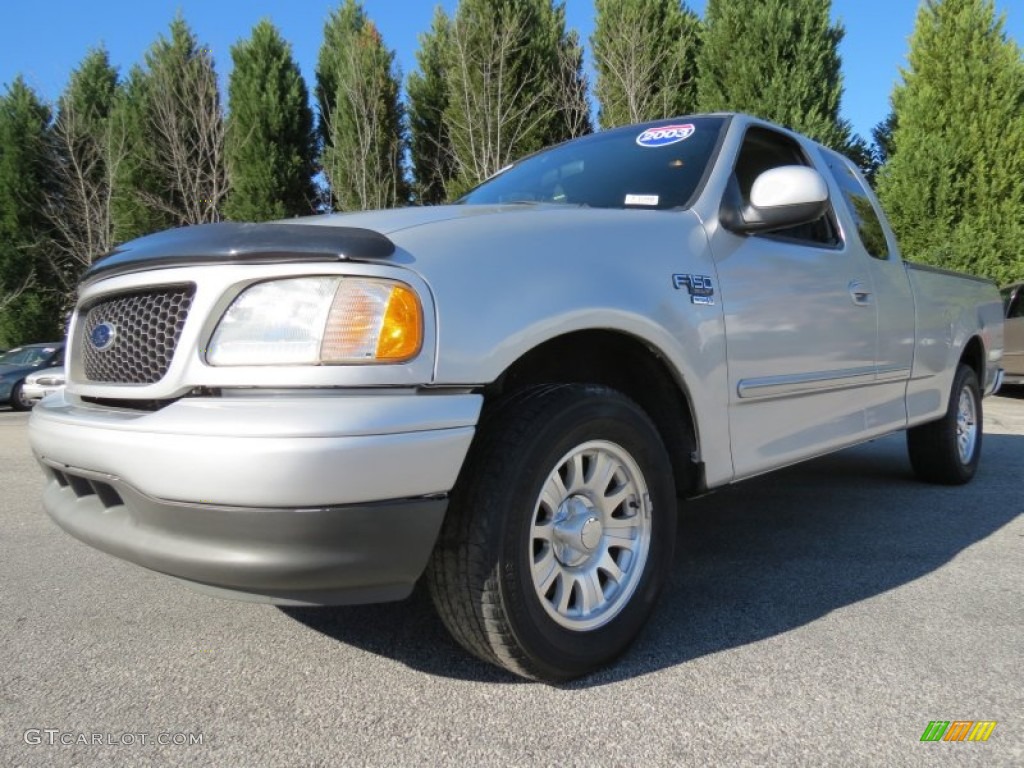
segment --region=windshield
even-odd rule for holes
[[[11,365],[34,365],[42,362],[49,358],[55,348],[29,347],[23,348],[16,348],[0,356],[0,364]]]
[[[671,209],[689,207],[713,155],[726,118],[721,117],[677,118],[643,126],[632,126],[590,135],[525,158],[470,192],[458,202],[466,204],[558,203],[600,208]]]

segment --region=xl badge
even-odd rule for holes
[[[108,349],[112,346],[116,338],[116,328],[112,323],[104,322],[96,326],[89,335],[89,339],[91,344],[96,350],[101,351]]]
[[[677,290],[686,285],[693,304],[706,305],[715,305],[713,284],[710,276],[689,274],[674,274],[672,277],[673,285]]]

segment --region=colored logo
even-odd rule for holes
[[[112,346],[116,338],[116,328],[112,323],[103,322],[98,325],[90,332],[89,337],[90,343],[96,350],[101,351],[105,350]]]
[[[652,148],[666,146],[680,142],[691,137],[696,130],[694,124],[659,126],[647,129],[637,137],[636,143],[643,147]]]
[[[996,721],[930,721],[920,739],[921,742],[950,741],[987,741],[998,722]]]

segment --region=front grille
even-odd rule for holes
[[[195,286],[191,284],[122,294],[104,298],[80,310],[80,335],[78,341],[87,381],[105,383],[150,384],[158,382],[166,373],[169,367],[195,293]],[[109,325],[105,333],[113,339],[105,349],[98,349],[92,333],[102,324]]]

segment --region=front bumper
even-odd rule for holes
[[[407,595],[427,562],[446,510],[446,494],[453,486],[472,439],[483,398],[472,394],[324,396],[290,395],[183,399],[153,413],[92,406],[60,392],[37,405],[30,420],[30,442],[48,477],[43,501],[49,514],[68,533],[105,552],[196,584],[243,598],[294,604],[332,604],[399,599]]]

